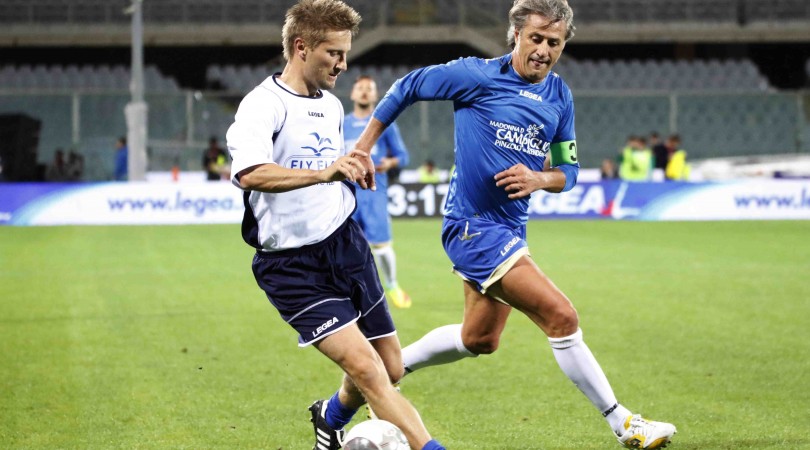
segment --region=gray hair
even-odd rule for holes
[[[510,47],[514,48],[515,44],[514,39],[514,32],[523,28],[529,15],[533,14],[537,14],[547,18],[554,22],[564,21],[566,25],[566,32],[565,41],[571,39],[574,35],[575,27],[573,24],[573,11],[566,0],[515,0],[513,5],[509,12],[509,18],[510,26],[507,32],[507,42]]]

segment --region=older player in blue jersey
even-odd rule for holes
[[[351,215],[356,205],[352,181],[373,189],[373,164],[367,152],[352,151],[347,155],[343,140],[344,112],[340,101],[326,90],[333,88],[338,75],[346,69],[346,57],[361,19],[357,12],[339,0],[302,0],[288,10],[282,32],[284,55],[287,62],[283,72],[269,77],[243,99],[226,137],[232,159],[232,183],[244,190],[245,212],[242,227],[243,239],[257,250],[252,263],[255,279],[284,320],[299,333],[299,346],[313,346],[341,367],[345,374],[341,387],[329,400],[317,400],[310,408],[315,436],[314,450],[340,449],[344,427],[366,400],[379,416],[401,427],[414,448],[433,450],[444,448],[429,436],[415,408],[390,385],[403,374],[400,346],[367,241]]]
[[[406,166],[409,161],[409,155],[396,124],[392,122],[369,152],[375,166],[375,174],[376,190],[361,190],[356,193],[358,206],[353,218],[359,223],[371,245],[389,300],[398,308],[409,308],[412,303],[410,297],[398,284],[396,273],[396,258],[392,243],[391,220],[387,210],[388,202],[387,190],[388,184],[388,171],[396,167]],[[366,126],[379,99],[376,81],[368,75],[361,75],[355,80],[350,97],[353,102],[353,112],[345,117],[344,124],[344,139],[347,148],[352,148],[357,139]]]
[[[513,52],[496,59],[468,58],[415,70],[396,82],[378,105],[367,128],[354,148],[367,152],[384,130],[406,107],[419,100],[452,100],[455,112],[455,171],[451,179],[441,240],[457,274],[464,280],[465,306],[463,323],[439,328],[402,350],[407,372],[495,351],[512,308],[522,311],[545,333],[560,367],[606,419],[621,444],[630,448],[662,448],[677,430],[671,424],[646,420],[619,404],[604,373],[583,340],[577,313],[569,299],[542,271],[530,256],[525,238],[530,193],[537,191],[564,192],[575,186],[579,169],[574,127],[574,106],[571,91],[559,76],[551,71],[573,33],[573,12],[565,0],[516,0],[509,14]]]

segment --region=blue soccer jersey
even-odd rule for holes
[[[375,177],[377,185],[377,191],[360,189],[356,190],[357,208],[354,214],[354,218],[361,226],[369,242],[373,244],[382,244],[392,240],[391,221],[387,211],[388,199],[387,193],[388,177],[386,173],[377,173]],[[371,156],[375,166],[379,166],[383,157],[395,157],[399,159],[399,167],[406,166],[409,162],[409,155],[396,124],[392,123],[383,133],[371,150]],[[370,120],[370,116],[363,118],[359,118],[353,114],[348,114],[344,120],[344,136],[345,148],[350,151]]]
[[[379,165],[383,157],[395,157],[399,159],[399,167],[403,167],[409,165],[409,155],[401,136],[399,129],[396,123],[392,123],[385,130],[371,150],[371,156],[375,166]],[[346,151],[351,151],[360,135],[365,128],[369,121],[371,116],[363,118],[358,118],[353,113],[346,115],[344,122],[344,139]],[[375,178],[377,186],[377,192],[381,192],[385,195],[385,190],[388,185],[388,178],[386,173],[376,173]]]
[[[421,100],[453,100],[455,113],[455,167],[446,204],[446,214],[448,218],[480,217],[515,228],[523,227],[528,219],[529,198],[509,199],[506,191],[495,184],[494,176],[520,162],[535,172],[543,170],[544,162],[553,146],[569,148],[575,156],[574,109],[571,91],[559,76],[552,72],[540,83],[532,84],[520,77],[511,66],[512,54],[493,59],[464,58],[442,65],[430,66],[413,71],[395,83],[375,109],[374,116],[385,124],[390,124],[408,105]],[[571,163],[570,158],[566,164],[577,170],[578,163]],[[558,162],[552,161],[554,167]]]

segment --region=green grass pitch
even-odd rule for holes
[[[282,322],[253,281],[250,269],[251,251],[241,240],[238,225],[217,226],[0,228],[0,449],[310,449],[313,437],[306,408],[314,399],[331,395],[338,386],[340,371],[312,348],[298,349],[294,332]],[[704,222],[686,223],[533,221],[528,228],[533,257],[573,301],[580,314],[585,339],[604,368],[620,400],[634,411],[678,425],[672,449],[810,449],[810,222]],[[451,449],[619,449],[603,419],[558,369],[544,336],[521,314],[514,312],[496,354],[416,372],[403,381],[403,393],[416,405],[432,433]],[[451,273],[439,241],[439,220],[399,220],[393,224],[401,284],[414,299],[413,309],[392,311],[405,345],[434,327],[461,321],[461,282]]]

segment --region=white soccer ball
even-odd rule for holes
[[[359,423],[350,430],[345,439],[343,446],[344,450],[410,450],[410,447],[403,433],[398,427],[391,423],[383,420],[373,419]]]

